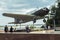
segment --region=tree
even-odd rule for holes
[[[53,21],[54,19],[55,21],[56,26],[60,26],[59,23],[60,25],[60,2],[57,0],[58,5],[57,6],[56,8],[54,5],[53,5],[51,9],[52,14],[55,13],[55,17],[54,17],[51,19],[46,22],[50,24],[54,24]]]

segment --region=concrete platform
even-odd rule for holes
[[[23,32],[12,32],[14,33],[6,32],[8,33],[2,32],[0,34],[0,40],[60,40],[60,31],[55,31],[51,32],[45,31],[47,32],[42,31],[44,32],[29,32],[31,33]]]

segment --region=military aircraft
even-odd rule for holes
[[[17,14],[7,13],[3,13],[3,16],[11,17],[15,19],[15,22],[9,22],[13,24],[25,23],[31,21],[32,21],[43,18],[43,16],[49,13],[49,9],[45,7],[46,8],[42,8],[34,12],[35,13],[28,14],[24,15],[26,14]]]

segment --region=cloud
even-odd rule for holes
[[[11,6],[16,7],[26,6],[28,4],[14,4]]]
[[[18,14],[24,14],[29,13],[30,15],[30,11],[31,12],[37,8],[30,8],[28,9],[21,9],[13,10],[15,9],[11,10],[8,10],[7,13],[11,13]]]
[[[7,1],[3,0],[0,0],[0,12],[5,12],[7,9]]]
[[[45,2],[43,3],[48,2],[49,2],[49,0],[37,0],[40,2]]]
[[[24,0],[19,0],[17,1],[17,0],[7,0],[6,2],[5,0],[2,1],[0,1],[1,6],[0,6],[0,10],[5,12],[6,11],[7,12],[7,11],[10,11],[11,12],[11,11],[16,11],[19,12],[20,11],[21,12],[21,9],[23,9],[23,11],[26,10],[28,11],[28,9],[31,9],[31,8],[36,8],[36,7],[39,7],[39,8],[43,6],[43,7],[48,6],[49,3],[46,3],[47,2],[47,0],[25,0],[25,1]],[[44,1],[42,2],[42,1]],[[44,2],[44,3],[43,3]]]
[[[5,4],[5,2],[0,1],[0,4]]]
[[[49,2],[46,0],[42,0],[42,2]]]
[[[21,11],[23,9],[23,11],[26,10],[28,11],[27,9],[30,9],[30,8],[36,8],[38,6],[39,8],[43,6],[44,7],[48,5],[47,3],[44,3],[42,4],[42,2],[39,2],[38,0],[34,0],[33,2],[32,0],[25,0],[24,2],[23,0],[19,0],[17,1],[17,0],[14,0],[12,1],[12,0],[9,0],[7,3],[6,2],[4,3],[4,2],[1,2],[6,5],[2,5],[2,9],[7,12],[9,11],[9,12],[14,12],[15,11],[15,12],[19,12],[20,11],[20,12],[23,12]],[[42,1],[47,1],[47,0],[42,0]],[[41,4],[39,5],[39,4]],[[40,0],[41,1],[41,0]],[[38,3],[37,2],[38,2]],[[34,4],[35,4],[35,5]],[[42,5],[41,5],[42,4]],[[47,5],[46,4],[47,4]],[[1,7],[0,7],[1,8]]]
[[[13,22],[15,20],[13,18],[3,17],[1,18],[0,19],[0,25],[5,25],[9,23],[7,22]]]

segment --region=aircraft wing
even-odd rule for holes
[[[15,22],[17,19],[17,21],[22,20],[23,22],[22,23],[28,22],[33,20],[33,18],[39,19],[43,18],[42,17],[30,15],[20,14],[14,14],[8,13],[10,14],[6,13],[3,13],[3,17],[4,16],[15,18]]]

